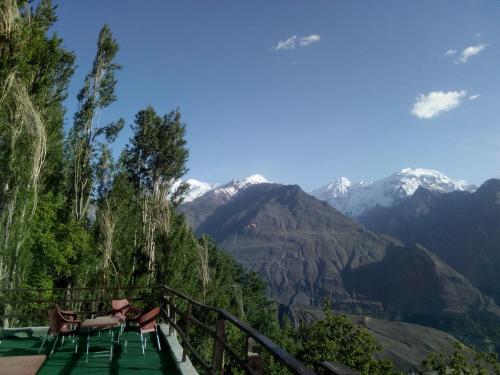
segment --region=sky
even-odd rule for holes
[[[76,53],[78,67],[72,80],[67,104],[67,127],[77,106],[75,98],[95,55],[97,35],[104,23],[109,24],[121,47],[116,59],[124,67],[118,74],[117,101],[103,112],[101,121],[106,122],[123,117],[127,124],[114,147],[115,155],[119,154],[131,136],[130,126],[139,110],[151,104],[161,115],[178,107],[187,126],[187,139],[190,152],[188,177],[204,181],[223,183],[235,178],[260,173],[273,182],[300,184],[307,192],[342,175],[354,181],[379,179],[406,167],[436,168],[450,177],[478,184],[489,178],[500,176],[500,0],[251,0],[142,0],[109,0],[59,1],[57,12],[59,19],[54,29],[64,40],[64,46]]]

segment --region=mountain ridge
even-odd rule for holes
[[[437,254],[458,271],[470,280],[473,285],[500,303],[500,277],[497,271],[500,267],[500,255],[497,250],[500,245],[500,179],[491,179],[482,184],[474,193],[462,192],[455,192],[444,194],[429,191],[422,188],[416,191],[414,195],[408,199],[391,208],[375,208],[359,219],[368,228],[377,232],[397,237],[407,244],[418,242]]]
[[[395,287],[403,285],[409,299],[415,297],[416,280],[410,280],[408,275],[415,270],[412,263],[421,264],[424,280],[430,281],[438,278],[433,288],[429,287],[430,294],[422,293],[422,300],[432,295],[438,309],[446,312],[465,313],[456,309],[462,303],[468,309],[479,308],[488,312],[493,305],[492,314],[500,313],[494,303],[485,298],[466,280],[429,251],[420,247],[404,248],[401,242],[393,238],[373,233],[328,205],[304,192],[296,185],[260,184],[246,189],[239,196],[218,208],[196,227],[196,234],[201,235],[206,233],[212,236],[219,245],[234,255],[237,260],[248,269],[258,272],[267,280],[271,297],[281,303],[292,305],[298,304],[318,306],[324,296],[332,299],[347,312],[361,311],[393,317],[408,314],[419,309],[421,314],[431,314],[425,308],[426,304],[405,306],[401,297],[394,307],[392,303],[396,297],[366,289],[371,285],[387,283]],[[395,268],[399,273],[405,266],[408,273],[397,282],[388,278],[391,274],[386,267]],[[378,277],[368,277],[372,273]],[[358,280],[367,280],[366,284]]]
[[[387,177],[374,181],[370,181],[352,182],[345,177],[341,177],[326,185],[312,191],[311,194],[317,198],[326,201],[338,210],[351,217],[358,218],[376,206],[389,207],[413,195],[419,187],[423,187],[429,190],[440,192],[463,191],[473,191],[477,188],[461,180],[453,180],[437,170],[418,168],[405,168],[398,172],[394,173]]]

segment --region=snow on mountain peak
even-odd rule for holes
[[[241,191],[252,185],[264,183],[270,183],[266,178],[259,174],[255,174],[244,178],[236,178],[223,185],[216,183],[210,183],[201,181],[194,179],[189,179],[185,181],[189,186],[189,189],[184,199],[184,203],[190,202],[203,195],[211,191],[212,191],[220,198],[224,200],[229,200]]]
[[[427,189],[444,193],[457,190],[461,191],[470,190],[470,186],[466,184],[463,180],[454,181],[439,171],[430,169],[414,168],[406,168],[389,177],[390,181],[394,181],[397,186],[401,189],[401,197],[410,196],[421,186]]]
[[[345,177],[341,177],[337,179],[328,184],[328,188],[332,196],[337,197],[344,195],[348,190],[351,186],[351,183],[349,179]]]
[[[228,199],[232,198],[242,190],[248,187],[253,185],[265,183],[269,183],[269,181],[260,174],[256,174],[244,178],[240,178],[234,179],[228,183],[214,190],[216,194],[225,198]]]
[[[324,200],[340,211],[352,217],[358,217],[364,214],[367,210],[376,206],[389,207],[411,195],[420,187],[435,191],[444,193],[454,191],[472,191],[476,187],[472,185],[468,185],[462,180],[453,180],[436,170],[417,168],[406,168],[383,179],[372,182],[360,182],[352,183],[347,178],[342,177],[310,193],[319,199]]]
[[[252,184],[269,183],[269,181],[263,176],[259,174],[255,174],[245,178],[245,180]]]
[[[194,179],[189,179],[185,181],[189,185],[189,189],[184,199],[184,202],[188,202],[192,201],[197,198],[214,189],[220,185],[216,183],[210,183],[201,181]]]

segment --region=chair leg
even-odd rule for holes
[[[78,351],[79,337],[76,337],[76,340],[75,338],[73,339],[75,343],[75,353],[74,351],[75,355]]]
[[[90,338],[90,334],[88,332],[87,338],[86,353],[86,363],[88,363],[88,359],[89,347]]]
[[[110,349],[110,361],[112,361],[113,354],[114,338],[114,332],[111,336]],[[110,332],[113,332],[111,329]]]
[[[126,354],[128,342],[128,338],[129,330],[128,332],[127,330],[125,340],[124,351]]]
[[[52,347],[52,349],[49,356],[51,357],[53,355],[57,342],[59,338],[59,335],[57,335],[54,341],[54,343]]]
[[[158,331],[157,327],[155,327],[156,337],[157,338],[158,350],[161,351],[161,347],[159,337]]]
[[[60,350],[61,350],[64,343],[65,336],[62,336],[62,337],[60,345]]]
[[[142,332],[140,333],[141,341],[141,345],[143,356],[145,356],[145,345]]]
[[[38,353],[40,353],[44,345],[48,335],[48,333],[47,333],[44,338],[40,347]]]

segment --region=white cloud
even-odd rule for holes
[[[426,95],[422,94],[418,96],[410,114],[422,119],[429,119],[451,110],[459,106],[463,101],[466,95],[466,91],[451,91],[447,92],[439,91],[435,91]]]
[[[457,53],[457,50],[451,49],[450,49],[446,51],[445,54],[447,56],[451,56]]]
[[[302,46],[306,46],[313,43],[319,42],[321,37],[319,36],[321,35],[314,34],[300,38],[300,45]]]
[[[472,95],[468,97],[468,100],[475,100],[479,98],[481,96],[478,94],[474,94],[476,95]]]
[[[460,56],[456,62],[465,63],[467,62],[469,58],[478,54],[485,49],[487,45],[485,44],[478,44],[480,45],[470,46],[468,47],[461,52]]]
[[[279,41],[277,45],[277,46],[273,49],[277,51],[280,50],[291,50],[295,48],[296,40],[296,35],[291,36],[291,37],[284,41]]]

